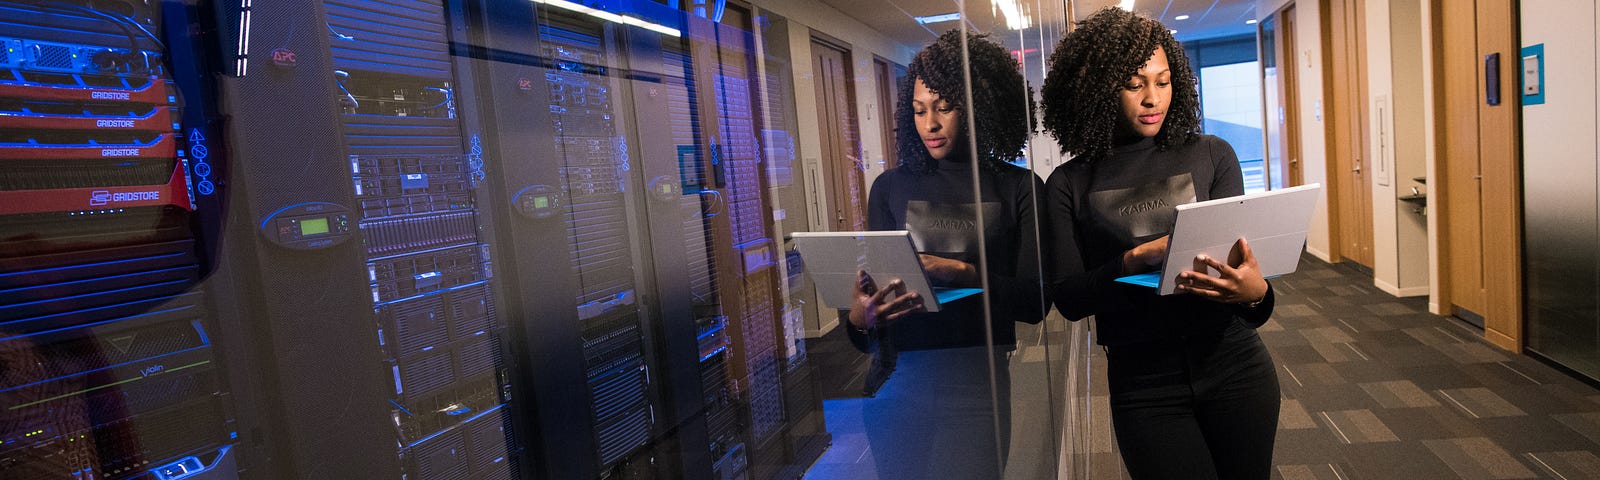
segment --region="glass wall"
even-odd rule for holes
[[[1050,57],[1067,28],[1067,5],[1050,1],[935,2],[737,1],[566,0],[0,1],[0,415],[0,477],[10,479],[551,478],[1095,478],[1110,452],[1092,425],[1088,325],[1047,314],[1036,188],[1063,159],[1053,139],[1027,127],[1016,144],[977,153],[998,123],[960,119],[930,133],[905,131],[916,108],[954,115],[993,115],[955,108],[1002,89],[1037,98]],[[913,57],[952,28],[1002,54],[1010,85],[978,84],[957,74],[926,98],[904,74]],[[873,275],[873,292],[922,291],[922,308],[899,326],[854,323],[858,269]],[[942,147],[957,153],[929,164],[937,183],[901,184],[908,155]],[[953,73],[991,59],[964,45],[939,66]],[[1008,121],[1035,123],[1028,102],[1012,102]]]

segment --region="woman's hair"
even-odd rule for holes
[[[966,129],[960,141],[975,139],[981,167],[994,171],[1007,161],[1019,156],[1034,126],[1032,97],[1015,59],[1001,46],[983,35],[967,34],[967,42],[976,128]],[[941,35],[912,59],[903,82],[899,85],[896,112],[896,143],[902,168],[925,174],[937,170],[937,161],[931,157],[916,128],[912,104],[915,81],[919,79],[932,91],[961,113],[958,121],[965,125],[967,120],[962,65],[961,31],[953,29]],[[959,154],[966,154],[964,142],[960,150]]]
[[[1158,46],[1165,51],[1170,66],[1172,93],[1165,120],[1154,140],[1158,148],[1165,149],[1193,142],[1202,133],[1196,81],[1183,48],[1162,23],[1113,7],[1107,7],[1078,23],[1075,29],[1064,37],[1050,58],[1048,75],[1042,89],[1043,103],[1042,124],[1062,146],[1062,151],[1090,161],[1103,157],[1111,150],[1115,128],[1123,114],[1118,93],[1147,61]]]

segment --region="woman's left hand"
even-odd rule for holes
[[[919,258],[925,271],[934,285],[941,287],[972,287],[978,285],[977,269],[971,264],[965,262],[927,254],[919,254]]]
[[[1193,270],[1182,272],[1178,279],[1177,291],[1194,294],[1219,303],[1247,304],[1264,300],[1268,286],[1259,269],[1257,261],[1246,240],[1241,238],[1234,245],[1230,252],[1227,264],[1203,254],[1195,256]],[[1214,277],[1206,274],[1207,270],[1215,270],[1219,274]]]

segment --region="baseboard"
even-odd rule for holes
[[[1326,263],[1334,263],[1331,258],[1329,254],[1308,246],[1306,249],[1307,253],[1308,253],[1321,260]]]
[[[1427,286],[1401,288],[1391,284],[1382,280],[1374,279],[1375,286],[1386,293],[1396,297],[1407,297],[1424,296],[1429,294],[1429,290]]]
[[[836,317],[823,323],[820,329],[807,329],[805,333],[805,338],[819,338],[824,336],[839,326],[839,321]]]
[[[1491,328],[1484,329],[1484,338],[1488,341],[1496,346],[1512,353],[1516,353],[1520,354],[1522,351],[1520,343],[1517,339],[1511,337]]]
[[[1380,290],[1393,296],[1397,297],[1401,297],[1401,291],[1398,287],[1380,279],[1374,278],[1374,285]]]

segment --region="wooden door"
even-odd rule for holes
[[[1437,119],[1441,134],[1440,157],[1437,162],[1441,184],[1439,203],[1447,235],[1443,255],[1447,265],[1449,304],[1456,309],[1466,309],[1468,319],[1485,312],[1485,282],[1483,272],[1482,170],[1477,133],[1479,127],[1478,104],[1482,99],[1482,82],[1479,76],[1480,62],[1473,48],[1454,51],[1442,50],[1442,93],[1439,97],[1444,111]],[[1445,45],[1476,45],[1475,12],[1473,8],[1444,8],[1435,10],[1441,17],[1439,39]]]
[[[1298,92],[1299,78],[1297,56],[1295,6],[1291,3],[1276,14],[1278,20],[1277,47],[1279,80],[1282,85],[1280,93],[1282,99],[1280,104],[1283,108],[1282,125],[1285,138],[1285,152],[1287,166],[1282,171],[1288,186],[1296,186],[1304,184],[1304,177],[1301,159],[1299,116],[1300,109]]]
[[[1431,10],[1437,13],[1433,19],[1435,57],[1437,106],[1437,171],[1441,262],[1441,305],[1448,305],[1450,312],[1483,326],[1486,339],[1507,350],[1519,351],[1522,345],[1521,184],[1521,148],[1517,131],[1520,108],[1517,77],[1516,2],[1505,0],[1434,0]],[[1488,84],[1486,69],[1492,54],[1498,54],[1499,84]],[[1498,91],[1500,102],[1492,106],[1486,99],[1488,90]]]
[[[1330,96],[1327,127],[1329,131],[1329,179],[1330,197],[1336,205],[1330,213],[1335,236],[1330,254],[1336,259],[1353,262],[1369,269],[1373,266],[1373,241],[1371,190],[1368,162],[1372,155],[1368,152],[1367,111],[1367,85],[1365,67],[1363,6],[1359,0],[1333,0],[1323,4],[1325,22],[1329,29],[1325,46],[1331,60]]]
[[[864,210],[866,195],[862,166],[859,155],[858,127],[854,113],[854,93],[848,52],[831,44],[813,39],[811,43],[816,95],[818,103],[818,121],[822,146],[822,161],[830,213],[829,224],[832,231],[866,230]]]

